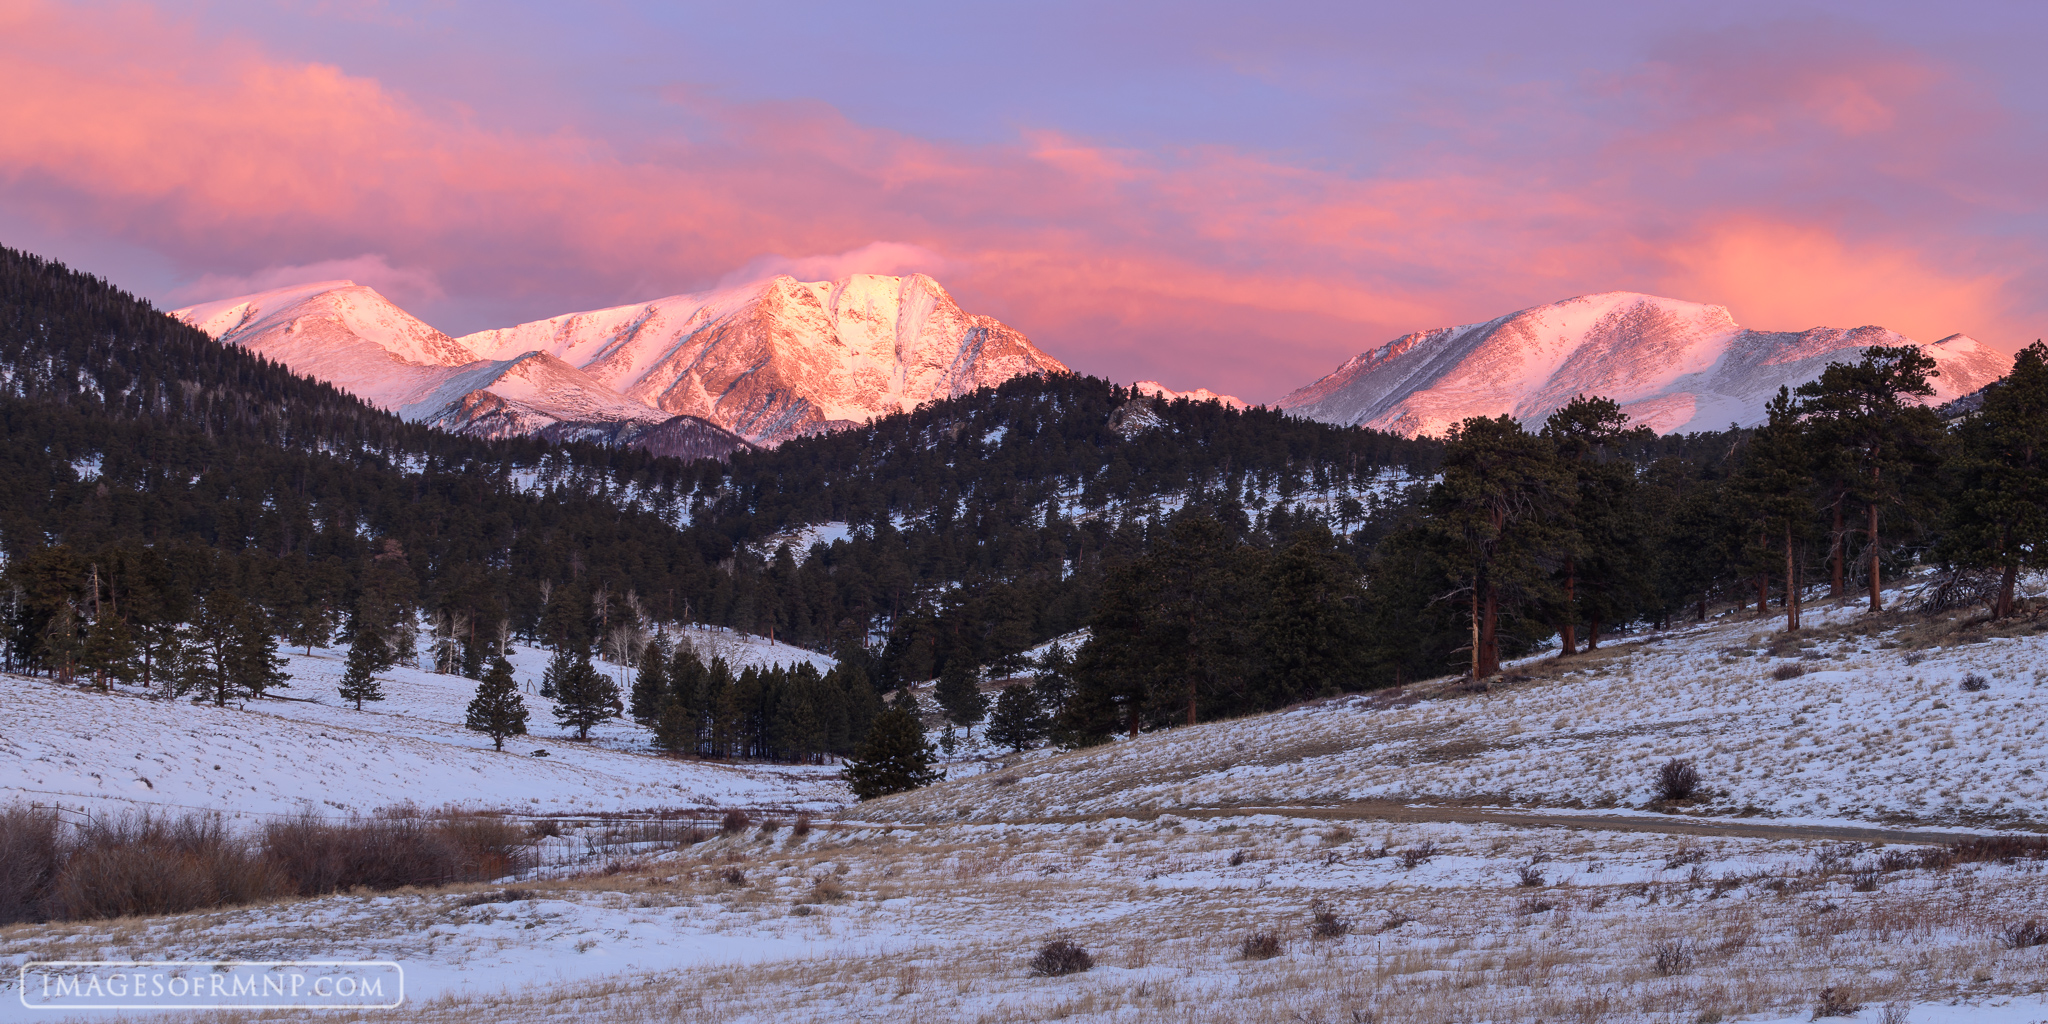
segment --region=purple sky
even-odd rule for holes
[[[354,276],[451,333],[706,287],[746,270],[933,272],[969,310],[999,316],[1081,371],[1273,399],[1390,337],[1589,292],[1629,288],[1726,305],[1746,325],[1780,330],[1879,323],[1927,341],[1961,330],[2009,351],[2043,333],[2047,10],[2042,4],[1534,4],[564,5],[442,4],[417,13],[369,3],[68,6],[0,3],[0,240],[100,272],[168,307],[298,277]]]

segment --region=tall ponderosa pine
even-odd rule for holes
[[[1933,359],[1915,346],[1872,346],[1857,364],[1830,363],[1819,378],[1796,389],[1818,448],[1838,454],[1841,477],[1835,484],[1847,498],[1861,503],[1865,512],[1870,610],[1882,610],[1882,557],[1885,550],[1880,518],[1888,511],[1903,508],[1915,494],[1916,485],[1925,485],[1938,458],[1943,432],[1934,411],[1909,400],[1933,395],[1930,378],[1938,375]]]
[[[1257,609],[1255,631],[1260,663],[1249,681],[1248,709],[1276,707],[1319,696],[1329,696],[1358,687],[1363,630],[1363,590],[1360,570],[1351,557],[1339,551],[1328,529],[1316,523],[1301,531],[1266,563],[1262,581],[1265,594]]]
[[[1587,650],[1598,648],[1600,624],[1632,618],[1649,589],[1649,527],[1637,500],[1636,465],[1622,455],[1623,444],[1647,440],[1648,428],[1628,429],[1628,417],[1611,399],[1580,395],[1548,418],[1541,434],[1554,448],[1564,471],[1572,476],[1574,498],[1560,517],[1555,553],[1562,561],[1555,575],[1560,591],[1554,600],[1563,655],[1578,652],[1578,622],[1588,623]]]
[[[1470,604],[1471,672],[1473,679],[1486,679],[1500,672],[1499,617],[1503,603],[1519,601],[1544,586],[1548,573],[1541,561],[1556,547],[1560,519],[1575,499],[1575,479],[1559,465],[1552,445],[1525,432],[1512,418],[1504,416],[1494,419],[1474,417],[1455,426],[1448,436],[1442,480],[1433,487],[1428,501],[1431,528],[1445,537]]]
[[[1799,553],[1817,517],[1813,468],[1814,458],[1806,428],[1788,390],[1783,388],[1767,408],[1767,422],[1750,436],[1740,450],[1737,470],[1729,485],[1730,497],[1741,511],[1745,536],[1756,540],[1749,548],[1760,581],[1779,571],[1783,580],[1783,603],[1787,632],[1797,631],[1801,625]],[[1760,582],[1758,598],[1760,611],[1768,604],[1768,585]]]
[[[633,720],[644,726],[653,727],[667,698],[669,683],[670,650],[664,634],[658,633],[642,649],[629,701],[629,711]]]
[[[128,624],[117,615],[103,614],[87,631],[78,657],[80,666],[93,673],[95,683],[100,690],[106,690],[110,680],[125,683],[133,682],[139,674],[138,650]]]
[[[374,629],[356,629],[351,642],[339,691],[340,698],[352,703],[359,712],[364,702],[382,701],[385,696],[376,675],[389,665],[389,656],[384,644],[382,632]]]
[[[2021,569],[2048,566],[2048,347],[2038,340],[2020,352],[2009,375],[1986,390],[1980,409],[1957,428],[1959,488],[1949,509],[1948,528],[1939,551],[1951,564],[2000,570],[2001,579],[1993,605],[1993,618],[2004,619],[2014,614],[2016,580]]]
[[[466,711],[465,725],[468,729],[484,733],[493,740],[494,749],[502,751],[504,738],[526,734],[528,711],[519,692],[512,666],[502,656],[492,659]]]
[[[587,648],[579,648],[562,677],[555,681],[555,720],[562,726],[575,728],[577,740],[587,740],[589,728],[618,716],[622,709],[618,687],[610,678],[592,665]]]
[[[935,767],[936,753],[925,737],[921,726],[914,715],[893,707],[876,718],[865,741],[844,767],[841,773],[858,800],[866,800],[927,786],[943,778],[943,772]]]

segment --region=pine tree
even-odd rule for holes
[[[1005,686],[998,696],[985,734],[988,740],[1018,752],[1036,746],[1044,739],[1048,725],[1047,716],[1032,688],[1023,684],[1015,683]]]
[[[617,685],[591,664],[588,648],[579,649],[565,674],[555,682],[555,719],[559,725],[576,728],[578,741],[587,740],[589,728],[619,716],[621,709],[620,696]]]
[[[1762,577],[1775,570],[1782,573],[1787,633],[1800,629],[1799,551],[1818,513],[1813,500],[1812,454],[1807,433],[1787,389],[1783,389],[1767,408],[1768,421],[1745,442],[1737,470],[1729,485],[1730,494],[1745,514],[1742,520],[1758,539],[1752,550]],[[1767,600],[1767,589],[1759,592],[1759,604]]]
[[[1635,464],[1621,455],[1624,443],[1643,443],[1654,436],[1647,428],[1627,429],[1628,417],[1612,399],[1580,395],[1546,419],[1541,436],[1552,444],[1561,468],[1573,478],[1573,500],[1561,511],[1552,554],[1562,562],[1552,576],[1560,591],[1549,603],[1555,607],[1563,655],[1577,652],[1577,623],[1588,622],[1587,650],[1598,647],[1600,623],[1630,619],[1649,593],[1650,529],[1640,506]]]
[[[1512,418],[1503,415],[1495,420],[1476,416],[1453,427],[1447,440],[1442,477],[1429,494],[1430,525],[1459,564],[1457,572],[1470,601],[1471,678],[1485,679],[1500,673],[1499,617],[1503,607],[1529,597],[1548,581],[1540,558],[1558,545],[1561,516],[1575,499],[1575,480],[1559,466],[1553,446],[1526,433]]]
[[[544,669],[539,692],[541,696],[550,699],[558,699],[562,683],[575,671],[577,656],[570,645],[565,644],[555,648],[548,664]]]
[[[96,685],[103,691],[107,689],[109,680],[125,683],[133,682],[138,671],[137,648],[130,630],[124,620],[112,615],[103,615],[88,630],[78,657],[81,666],[93,673]]]
[[[359,712],[365,701],[382,701],[385,697],[376,676],[387,663],[388,655],[384,649],[382,636],[378,631],[358,628],[351,642],[339,691],[340,698],[353,703]]]
[[[652,726],[655,734],[654,739],[656,747],[673,757],[696,752],[699,742],[700,719],[686,700],[673,690],[665,694]]]
[[[519,692],[511,665],[502,656],[493,659],[466,711],[466,728],[488,734],[493,739],[495,749],[502,751],[504,739],[509,736],[526,734],[528,711]]]
[[[289,678],[283,670],[286,660],[277,654],[277,638],[271,631],[268,617],[259,606],[244,601],[234,616],[229,668],[236,690],[257,698],[263,698],[269,689],[287,687]]]
[[[633,720],[644,726],[653,727],[667,698],[670,654],[664,635],[658,634],[643,648],[630,698],[630,712]]]
[[[941,673],[934,691],[934,697],[954,725],[967,726],[984,719],[987,712],[987,699],[977,687],[978,669],[961,658],[949,659]]]
[[[1246,710],[1281,706],[1317,696],[1331,696],[1348,689],[1356,689],[1360,670],[1358,655],[1363,643],[1362,603],[1363,593],[1356,562],[1336,549],[1335,539],[1319,524],[1302,531],[1269,561],[1262,583],[1268,595],[1258,613],[1255,631],[1262,662]]]
[[[1881,561],[1885,548],[1880,522],[1885,512],[1904,507],[1929,480],[1944,433],[1932,410],[1909,401],[1934,394],[1929,379],[1938,375],[1933,359],[1914,345],[1892,347],[1874,346],[1865,350],[1858,364],[1831,363],[1818,379],[1797,388],[1802,410],[1820,446],[1838,452],[1845,479],[1838,482],[1845,495],[1861,502],[1865,509],[1870,611],[1882,611]]]
[[[866,800],[927,786],[943,778],[943,772],[935,767],[936,755],[915,716],[898,709],[891,709],[877,717],[866,740],[846,764],[841,773],[858,800]]]
[[[2000,570],[2000,583],[1992,608],[1994,620],[2014,615],[2016,582],[2021,569],[2048,566],[2048,346],[2038,340],[2017,354],[2011,373],[1985,391],[1980,409],[1957,428],[1959,483],[1939,552],[1950,564]]]

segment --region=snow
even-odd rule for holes
[[[1740,327],[1725,308],[1629,292],[1609,292],[1533,307],[1487,322],[1410,334],[1353,358],[1332,373],[1282,398],[1278,407],[1315,420],[1416,434],[1441,434],[1466,417],[1509,415],[1530,426],[1581,394],[1614,398],[1634,420],[1661,433],[1723,429],[1732,422],[1750,426],[1762,421],[1764,404],[1783,386],[1793,387],[1817,377],[1829,361],[1854,361],[1867,346],[1918,344],[1902,335],[1877,327],[1842,329],[1819,327],[1796,333],[1755,331]],[[2011,359],[1962,335],[1923,347],[1941,371],[1930,404],[1939,404],[1975,390],[2008,371]]]
[[[1131,388],[1137,392],[1152,395],[1169,402],[1184,398],[1194,402],[1216,401],[1228,407],[1241,410],[1249,408],[1249,403],[1234,396],[1218,393],[1206,388],[1198,388],[1188,391],[1175,391],[1156,381],[1146,380],[1135,382]]]
[[[383,676],[387,699],[355,711],[335,695],[347,651],[332,648],[288,655],[289,687],[276,692],[290,700],[257,700],[226,707],[149,699],[130,689],[103,694],[59,687],[46,680],[2,676],[14,725],[0,741],[0,802],[11,799],[94,809],[153,806],[213,810],[256,819],[308,809],[330,814],[366,813],[407,803],[428,808],[448,806],[542,814],[643,811],[651,808],[741,805],[830,809],[848,800],[835,766],[728,765],[655,756],[648,731],[624,718],[595,727],[587,744],[553,723],[553,702],[535,692],[549,655],[535,648],[515,648],[510,657],[529,709],[528,736],[507,738],[505,752],[492,751],[489,738],[461,726],[476,684],[465,678],[400,667]],[[757,638],[719,631],[685,630],[703,657],[718,653],[738,668],[805,661],[829,670],[831,658]],[[631,670],[598,662],[626,691]]]

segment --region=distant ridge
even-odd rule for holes
[[[1441,434],[1466,417],[1507,415],[1533,427],[1578,394],[1610,396],[1637,422],[1661,433],[1713,430],[1762,422],[1764,405],[1781,388],[1815,380],[1829,362],[1851,361],[1867,346],[1920,344],[1883,327],[1815,328],[1799,332],[1756,331],[1738,326],[1726,308],[1630,292],[1609,292],[1533,307],[1486,322],[1408,334],[1352,358],[1330,374],[1281,398],[1279,408],[1317,421],[1387,430],[1411,436]],[[2012,359],[1963,334],[1921,346],[1938,364],[1934,405],[1971,393],[2008,372]]]

